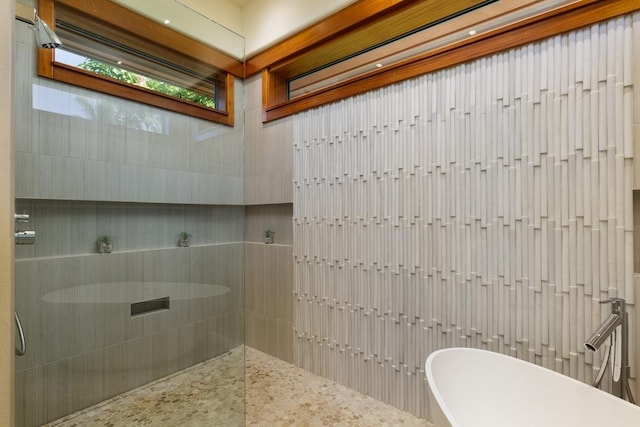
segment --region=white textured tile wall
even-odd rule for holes
[[[429,417],[423,367],[427,354],[439,348],[455,346],[479,347],[519,357],[590,383],[600,364],[599,354],[584,353],[583,342],[609,310],[598,303],[609,297],[625,297],[636,312],[633,289],[632,118],[633,82],[630,63],[640,37],[640,15],[624,17],[417,78],[300,114],[294,118],[294,326],[296,334],[294,363],[421,416]],[[637,375],[638,358],[632,351],[632,377]]]

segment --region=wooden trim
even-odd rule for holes
[[[234,126],[234,73],[243,74],[243,64],[234,59],[237,64],[231,66],[233,73],[228,70],[223,72],[225,76],[222,83],[225,87],[220,89],[220,96],[216,101],[219,105],[223,105],[226,111],[219,109],[211,109],[198,104],[186,101],[144,88],[115,80],[55,61],[54,50],[40,48],[38,52],[38,75],[73,85],[161,108],[229,126]],[[162,38],[177,35],[177,43],[171,46],[183,49],[183,57],[192,57],[198,61],[209,61],[219,57],[215,55],[216,51],[164,27],[137,14],[106,0],[95,0],[88,2],[81,0],[38,0],[39,16],[55,30],[55,4],[59,3],[87,14],[88,19],[98,19],[91,17],[97,7],[92,2],[98,2],[100,7],[105,6],[101,11],[107,18],[102,24],[114,25],[135,35],[139,31],[147,31],[143,34],[156,34],[152,31],[158,30],[157,34],[163,34],[155,42],[168,41]],[[216,63],[209,63],[218,70],[223,69]],[[223,66],[229,67],[229,62],[223,58]],[[200,53],[205,57],[197,57]],[[134,27],[137,23],[141,27]],[[239,63],[240,70],[236,69]]]
[[[372,69],[373,64],[378,63],[391,64],[398,63],[409,57],[408,52],[419,52],[424,51],[424,46],[449,37],[460,39],[459,34],[463,33],[465,38],[470,37],[465,34],[466,29],[473,27],[480,30],[480,35],[476,39],[484,38],[486,30],[482,30],[485,26],[491,27],[491,21],[509,14],[515,16],[526,11],[536,4],[536,0],[513,0],[508,5],[498,2],[483,6],[479,9],[412,35],[384,45],[372,50],[358,55],[346,61],[342,61],[314,72],[308,75],[285,73],[293,78],[289,83],[289,90],[290,98],[298,97],[301,93],[314,91],[313,87],[328,87],[331,83],[322,83],[323,79],[330,80],[336,79],[345,80],[349,77],[340,76],[349,73],[364,73]],[[601,0],[582,0],[578,3],[569,4],[564,8],[582,7],[588,3]],[[280,68],[277,64],[269,71],[281,73]],[[393,59],[400,56],[404,59]],[[419,53],[415,53],[411,56],[417,56]],[[519,19],[513,18],[513,22]],[[494,23],[493,28],[497,28]]]
[[[640,9],[640,0],[603,0],[597,2],[587,1],[578,6],[574,5],[506,26],[474,38],[470,38],[420,55],[402,62],[331,86],[317,93],[301,96],[293,100],[278,103],[273,99],[268,99],[263,105],[263,121],[270,121],[323,105],[398,82],[520,46],[636,11]]]
[[[268,105],[273,105],[285,103],[287,102],[287,81],[276,74],[269,72],[268,68],[262,71],[262,102],[263,106]],[[267,121],[267,118],[264,114],[267,111],[263,109],[263,121]]]
[[[108,0],[93,0],[89,2],[85,0],[55,0],[56,4],[73,10],[83,15],[89,22],[94,20],[98,22],[105,23],[114,28],[130,34],[135,34],[135,37],[143,39],[165,50],[171,51],[198,61],[213,64],[219,69],[239,77],[244,77],[244,67],[242,62],[222,52],[194,40],[186,36]]]
[[[42,77],[53,78],[53,71],[51,65],[53,62],[54,54],[54,50],[42,48],[38,46],[38,75]],[[38,14],[41,19],[48,23],[55,32],[55,14],[53,1],[49,0],[39,0],[38,5]]]
[[[321,44],[334,39],[351,29],[361,26],[373,19],[377,19],[394,11],[401,7],[405,7],[419,2],[422,0],[359,0],[321,21],[305,29],[270,48],[264,50],[252,56],[245,61],[245,76],[249,77],[258,73],[263,69],[286,58],[303,53]]]
[[[54,80],[134,101],[181,113],[222,124],[233,126],[234,120],[233,108],[227,112],[207,108],[191,102],[185,101],[143,88],[104,77],[64,64],[54,62],[51,66]]]
[[[361,53],[390,40],[394,40],[400,37],[403,41],[414,37],[403,37],[407,34],[429,24],[433,24],[443,20],[447,21],[463,11],[467,11],[480,6],[480,10],[491,6],[484,3],[491,0],[431,0],[417,2],[395,10],[368,22],[360,27],[353,28],[338,37],[328,40],[322,44],[306,51],[302,54],[287,58],[269,67],[270,71],[292,78],[324,67],[328,64],[336,63],[353,56],[359,57]]]
[[[223,94],[218,98],[219,102],[223,103],[226,107],[226,120],[225,124],[229,126],[234,126],[235,106],[235,100],[234,96],[235,92],[234,87],[235,77],[229,72],[226,77],[225,88],[224,86]]]

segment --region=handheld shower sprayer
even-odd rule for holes
[[[628,323],[625,300],[621,298],[612,298],[599,303],[602,304],[612,304],[612,311],[600,324],[584,344],[586,349],[593,352],[598,351],[607,340],[611,339],[611,345],[607,347],[605,353],[599,373],[593,383],[594,387],[599,387],[601,381],[607,368],[610,359],[614,361],[620,360],[620,365],[614,369],[613,362],[610,371],[612,379],[612,393],[621,398],[625,398],[632,403],[635,403],[628,380],[630,375],[630,367],[628,361]],[[620,348],[616,345],[618,338],[620,341]],[[619,326],[621,330],[619,334],[616,332]],[[619,339],[616,335],[620,335]],[[616,354],[619,350],[620,354]]]

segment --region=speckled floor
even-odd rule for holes
[[[244,372],[243,347],[238,347],[230,352],[115,397],[46,425],[46,427],[88,427],[99,426],[110,427],[159,426],[183,427],[220,426],[244,426]]]
[[[250,348],[239,348],[216,358],[134,390],[51,423],[47,427],[73,427],[96,426],[114,427],[147,426],[243,426],[293,426],[429,426],[426,421],[340,385]],[[243,402],[245,381],[246,385],[246,409]],[[243,355],[247,364],[244,371]]]

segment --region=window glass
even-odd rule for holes
[[[203,79],[193,86],[198,89],[192,89],[178,83],[174,83],[161,79],[157,79],[128,69],[122,60],[118,60],[115,64],[92,57],[74,53],[63,48],[57,48],[56,53],[56,61],[65,64],[106,77],[147,89],[186,101],[192,102],[215,110],[216,106],[215,92],[218,81]],[[185,75],[182,81],[188,81],[188,75]],[[180,80],[177,76],[170,81]]]
[[[243,77],[243,65],[241,61],[157,22],[107,0],[94,0],[90,2],[79,0],[39,0],[39,14],[44,21],[54,23],[54,30],[64,45],[56,50],[40,49],[38,71],[41,76],[142,103],[220,123],[233,126],[234,98],[233,93],[234,77]]]

